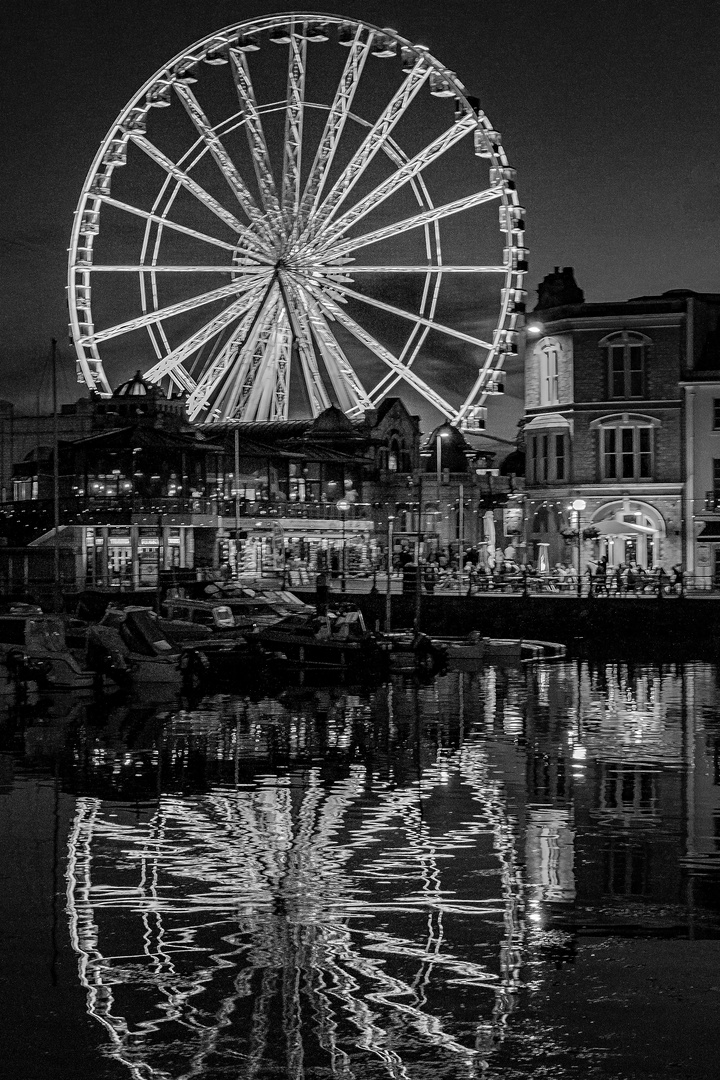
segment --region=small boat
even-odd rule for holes
[[[484,636],[478,631],[473,631],[464,638],[434,637],[433,644],[445,647],[448,664],[452,666],[461,663],[477,664],[481,662],[507,664],[531,663],[544,660],[561,658],[566,655],[566,647],[559,643],[525,639],[515,639],[493,638]]]
[[[44,614],[38,607],[24,606],[11,609],[9,613],[0,615],[0,660],[5,663],[10,678],[20,683],[35,682],[40,689],[71,691],[90,689],[94,686],[94,672],[82,668],[67,646],[63,622],[60,617]]]
[[[263,628],[258,635],[261,645],[272,654],[280,655],[287,661],[301,665],[342,668],[360,664],[374,666],[387,663],[392,647],[391,643],[381,636],[367,630],[361,611],[353,609],[325,614],[294,614],[287,616],[271,626]]]
[[[257,624],[243,612],[236,615],[225,601],[197,600],[182,598],[171,598],[163,606],[166,617],[160,619],[160,625],[170,639],[179,642],[190,641],[194,643],[211,640],[218,637],[247,639],[257,635]]]
[[[438,641],[421,632],[411,629],[401,629],[394,631],[383,633],[383,639],[391,644],[390,666],[394,670],[419,670],[427,672],[435,672],[445,665],[447,658],[447,648]]]
[[[107,609],[100,622],[89,629],[87,637],[87,659],[89,666],[121,685],[136,680],[144,683],[155,682],[181,684],[183,676],[180,664],[182,649],[177,643],[171,643],[165,635],[156,613],[149,608],[133,606],[122,608],[112,606]]]

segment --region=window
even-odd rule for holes
[[[720,398],[715,398],[713,401],[713,430],[720,430]]]
[[[567,477],[567,449],[566,434],[540,434],[533,436],[530,443],[532,460],[530,475],[534,481],[540,483],[558,481],[565,481]]]
[[[645,359],[649,340],[642,335],[623,332],[604,339],[600,344],[607,350],[608,362],[608,386],[609,396],[613,398],[639,398],[645,394]]]
[[[713,493],[715,500],[720,499],[720,458],[713,458]]]
[[[550,405],[559,403],[559,391],[558,380],[560,347],[558,342],[550,340],[541,347],[540,354],[540,405]]]
[[[601,429],[601,449],[602,475],[604,480],[635,479],[652,479],[652,426],[621,425],[615,426],[606,426]]]

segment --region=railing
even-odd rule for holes
[[[372,506],[367,503],[351,503],[344,512],[333,503],[305,503],[290,501],[240,501],[237,510],[234,498],[185,497],[181,498],[131,496],[77,496],[60,500],[60,518],[62,524],[91,523],[93,519],[103,518],[102,524],[111,524],[120,515],[154,515],[173,516],[208,515],[234,519],[236,515],[245,521],[282,518],[348,521],[373,518]],[[53,500],[20,500],[0,504],[0,513],[19,519],[53,517]]]

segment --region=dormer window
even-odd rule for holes
[[[645,393],[645,374],[647,347],[650,342],[644,335],[624,331],[607,337],[599,343],[607,352],[608,389],[610,398],[642,398]]]

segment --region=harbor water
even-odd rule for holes
[[[652,665],[580,661],[447,672],[425,682],[405,675],[363,684],[258,683],[198,700],[16,696],[8,689],[0,699],[0,903],[2,913],[0,1058],[4,1074],[17,1080],[166,1080],[238,1078],[408,1078],[702,1078],[714,1076],[720,1049],[720,690],[712,664]]]

